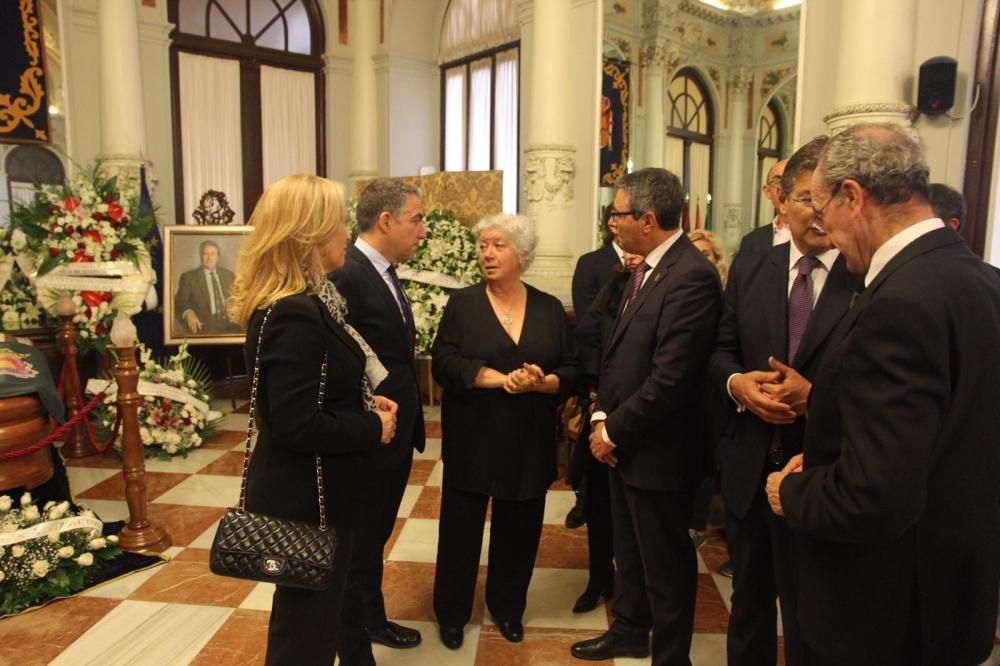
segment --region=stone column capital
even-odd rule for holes
[[[681,60],[681,54],[679,46],[675,43],[670,41],[657,40],[644,43],[640,52],[640,60],[644,67],[662,73],[676,69]]]
[[[729,86],[737,93],[745,93],[750,87],[753,81],[753,73],[751,69],[743,66],[732,68],[728,81]]]
[[[540,205],[545,204],[567,208],[571,207],[574,199],[574,184],[576,168],[575,157],[575,146],[559,144],[536,144],[528,147],[525,151],[524,184],[523,190],[530,205]]]
[[[832,135],[858,123],[887,123],[897,125],[908,131],[916,139],[916,133],[912,124],[915,107],[911,104],[903,102],[872,102],[846,105],[835,108],[823,118]]]

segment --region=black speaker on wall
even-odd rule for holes
[[[917,108],[920,113],[927,115],[940,115],[946,113],[954,106],[957,71],[957,60],[947,56],[938,56],[927,60],[920,65],[917,101]]]

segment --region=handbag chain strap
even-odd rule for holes
[[[260,329],[255,354],[255,360],[251,388],[249,414],[246,436],[242,477],[238,508],[239,513],[245,512],[245,505],[246,489],[251,452],[251,442],[253,434],[255,419],[255,409],[258,386],[261,356],[261,348],[264,328],[275,304],[271,304],[266,311]],[[327,530],[323,476],[321,457],[317,452],[315,456],[319,515],[320,519],[319,528],[323,531]],[[325,352],[321,368],[321,373],[317,403],[317,407],[321,410],[324,401],[327,366],[327,356]]]

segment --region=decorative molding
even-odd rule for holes
[[[822,119],[829,125],[840,119],[851,116],[868,115],[896,115],[909,117],[916,108],[911,104],[902,102],[874,102],[841,106],[833,110]]]
[[[669,71],[677,68],[681,61],[681,49],[675,42],[669,41],[658,40],[656,41],[650,41],[644,44],[640,52],[640,62],[646,67],[664,68]]]
[[[770,70],[763,73],[761,79],[760,92],[759,96],[762,101],[768,98],[771,92],[781,87],[788,80],[794,77],[797,72],[797,66],[794,65],[783,68]]]
[[[333,73],[347,75],[351,75],[353,71],[353,57],[346,57],[327,53],[324,57],[324,66],[327,71],[328,75]]]
[[[739,66],[732,69],[727,83],[736,93],[744,93],[749,89],[753,82],[753,72],[749,67]]]
[[[529,203],[539,204],[544,200],[553,203],[561,195],[563,205],[567,207],[572,205],[574,198],[574,184],[576,172],[575,157],[576,147],[560,144],[542,144],[529,146],[525,152],[524,185],[523,189]]]

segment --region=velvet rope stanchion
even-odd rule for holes
[[[115,375],[117,384],[117,411],[122,423],[122,450],[123,472],[126,486],[125,494],[130,516],[128,522],[119,534],[119,543],[124,550],[161,552],[171,546],[172,540],[163,528],[150,522],[147,516],[147,495],[144,464],[145,454],[139,431],[138,410],[143,397],[137,391],[139,374],[136,359],[136,328],[128,317],[119,313],[114,322],[111,333],[111,339],[118,357]]]
[[[61,374],[59,388],[66,410],[66,420],[71,420],[79,413],[82,406],[79,377],[76,362],[77,353],[76,340],[76,330],[73,320],[75,305],[67,295],[56,304],[60,322],[58,337],[62,343],[63,361],[63,369]],[[62,449],[63,456],[69,458],[81,458],[98,453],[84,424],[77,421],[75,426],[67,430]]]

